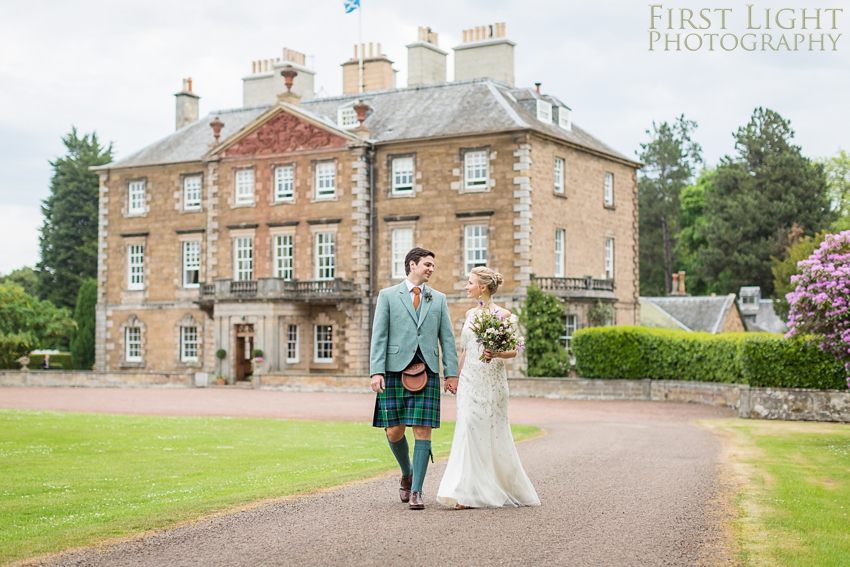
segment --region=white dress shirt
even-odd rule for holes
[[[414,295],[413,288],[418,287],[420,290],[420,302],[423,295],[421,295],[424,291],[424,283],[417,286],[413,284],[410,280],[406,279],[405,278],[405,282],[409,291],[409,295],[413,304]]]

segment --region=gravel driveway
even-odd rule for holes
[[[736,565],[727,546],[718,463],[721,441],[710,432],[690,424],[695,419],[733,417],[731,410],[695,405],[646,402],[598,402],[511,398],[512,422],[539,425],[548,435],[517,445],[522,461],[539,494],[543,506],[532,508],[453,511],[437,505],[433,499],[446,461],[431,465],[424,489],[427,509],[417,513],[397,501],[397,477],[386,476],[316,495],[274,503],[221,516],[111,547],[58,556],[41,565],[62,566],[323,566],[468,565],[601,566]],[[369,420],[374,401],[370,394],[301,393],[218,389],[152,390],[36,388],[4,388],[0,390],[0,407],[161,415],[217,415],[306,419]],[[444,420],[454,420],[453,398],[444,398]]]

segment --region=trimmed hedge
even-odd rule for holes
[[[786,339],[780,336],[763,333],[729,333],[721,334],[697,333],[631,326],[586,328],[576,332],[572,344],[578,374],[583,378],[681,380],[748,384],[755,387],[787,387],[829,389],[842,389],[847,387],[847,373],[841,363],[805,339]]]

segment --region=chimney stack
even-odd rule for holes
[[[251,68],[251,74],[243,78],[243,107],[247,108],[261,106],[269,106],[277,103],[281,95],[297,96],[298,100],[305,99],[310,99],[314,97],[314,80],[315,72],[306,66],[306,55],[288,48],[283,48],[281,57],[264,59],[252,61]],[[295,74],[288,88],[286,78],[282,73],[288,69],[294,70]],[[292,103],[291,99],[286,101]]]
[[[192,93],[192,78],[187,78],[183,80],[183,86],[182,90],[174,95],[176,98],[176,131],[187,125],[197,121],[199,116],[199,96]]]
[[[671,276],[672,280],[670,296],[687,296],[686,289],[685,281],[686,271],[680,271],[677,273],[672,273]]]
[[[361,54],[363,58],[363,92],[395,88],[395,71],[392,67],[393,62],[388,59],[386,55],[381,53],[381,44],[377,42],[377,50],[374,44],[369,43],[367,56],[366,44],[355,45],[353,58],[342,64],[343,72],[343,94],[356,94],[360,92],[359,83],[360,76],[359,67]]]
[[[418,27],[418,41],[406,46],[408,51],[408,87],[425,84],[446,83],[446,58],[448,53],[438,47],[438,34],[432,31],[430,27]]]
[[[490,78],[514,87],[514,48],[516,44],[505,37],[505,23],[496,23],[463,31],[463,43],[459,46],[453,48],[455,52],[455,80],[465,80],[479,78]]]

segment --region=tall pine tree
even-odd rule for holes
[[[790,233],[797,230],[809,236],[828,226],[834,216],[830,209],[829,194],[823,167],[802,156],[800,147],[791,143],[794,134],[789,122],[773,110],[757,108],[748,124],[740,128],[735,136],[738,156],[722,158],[706,196],[706,218],[705,235],[707,246],[700,249],[698,256],[705,280],[717,291],[724,293],[737,292],[741,285],[760,285],[764,296],[770,296],[775,292],[770,257],[785,258]]]
[[[40,298],[49,300],[57,306],[71,309],[75,307],[78,290],[85,279],[95,277],[97,265],[98,175],[89,171],[89,167],[109,163],[112,159],[112,147],[101,148],[95,133],[79,137],[75,127],[63,141],[67,149],[66,155],[50,163],[54,171],[51,183],[51,195],[43,202],[42,209],[45,218],[40,237],[41,260],[37,266],[38,274],[38,294]]]
[[[683,114],[671,124],[664,122],[659,125],[653,124],[653,131],[647,131],[651,138],[649,142],[641,144],[640,158],[646,165],[641,172],[638,184],[639,198],[640,290],[645,295],[665,295],[671,291],[671,278],[676,262],[676,247],[680,210],[679,197],[681,192],[692,180],[697,164],[702,162],[700,145],[691,140],[691,135],[697,126],[696,122],[685,119]]]
[[[78,369],[91,370],[95,360],[95,333],[97,293],[97,282],[93,277],[84,281],[78,294],[76,306],[73,317],[77,328],[71,333],[70,347],[74,367]]]

